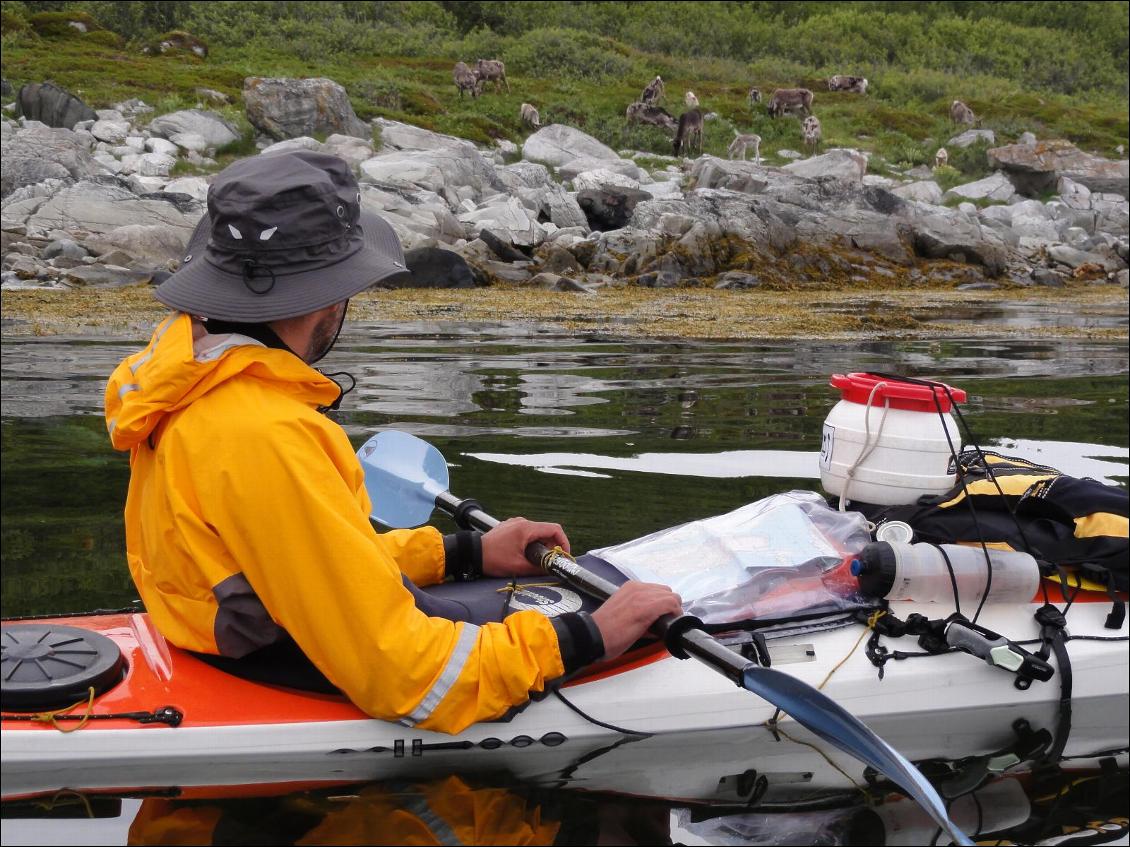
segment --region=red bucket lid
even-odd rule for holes
[[[852,373],[846,374],[833,374],[829,384],[839,389],[843,400],[863,405],[867,405],[869,397],[873,406],[883,406],[889,401],[890,407],[904,410],[937,413],[939,407],[944,414],[952,409],[951,395],[954,403],[965,403],[967,398],[965,391],[935,381],[907,382],[902,378],[869,373]]]

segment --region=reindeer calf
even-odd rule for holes
[[[735,129],[735,136],[728,148],[728,156],[731,160],[736,158],[739,154],[743,162],[746,158],[746,152],[748,148],[752,148],[755,156],[755,163],[758,165],[762,164],[759,150],[761,138],[758,134],[740,134]]]
[[[817,150],[822,136],[822,129],[820,120],[814,115],[809,115],[805,119],[802,125],[803,140],[806,147],[811,146],[814,154]]]
[[[520,118],[523,124],[532,129],[538,129],[540,126],[540,116],[538,110],[532,105],[528,103],[522,103],[520,109]]]

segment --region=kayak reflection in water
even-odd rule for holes
[[[324,844],[443,845],[670,844],[668,807],[664,804],[618,800],[613,803],[566,792],[532,792],[492,786],[475,787],[458,776],[412,784],[383,783],[365,786],[353,793],[350,786],[341,793],[305,794],[276,799],[199,802],[153,798],[145,800],[129,830],[129,845],[208,844],[239,844],[320,845]]]

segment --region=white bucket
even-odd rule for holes
[[[924,384],[903,382],[897,378],[855,373],[833,376],[830,383],[841,390],[843,399],[834,406],[824,423],[820,456],[821,483],[828,493],[850,500],[879,505],[901,505],[915,503],[921,496],[943,494],[952,488],[957,478],[951,467],[951,453],[961,450],[960,432],[950,412],[952,402],[965,402],[965,392],[938,383]]]

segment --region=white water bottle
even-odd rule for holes
[[[984,548],[958,545],[936,545],[924,543],[877,542],[866,546],[852,566],[852,573],[858,578],[861,593],[873,597],[885,597],[892,601],[901,600],[952,603],[970,608],[976,607],[988,588],[986,603],[1031,602],[1039,587],[1041,572],[1034,558],[1027,553],[989,549],[987,562]]]

